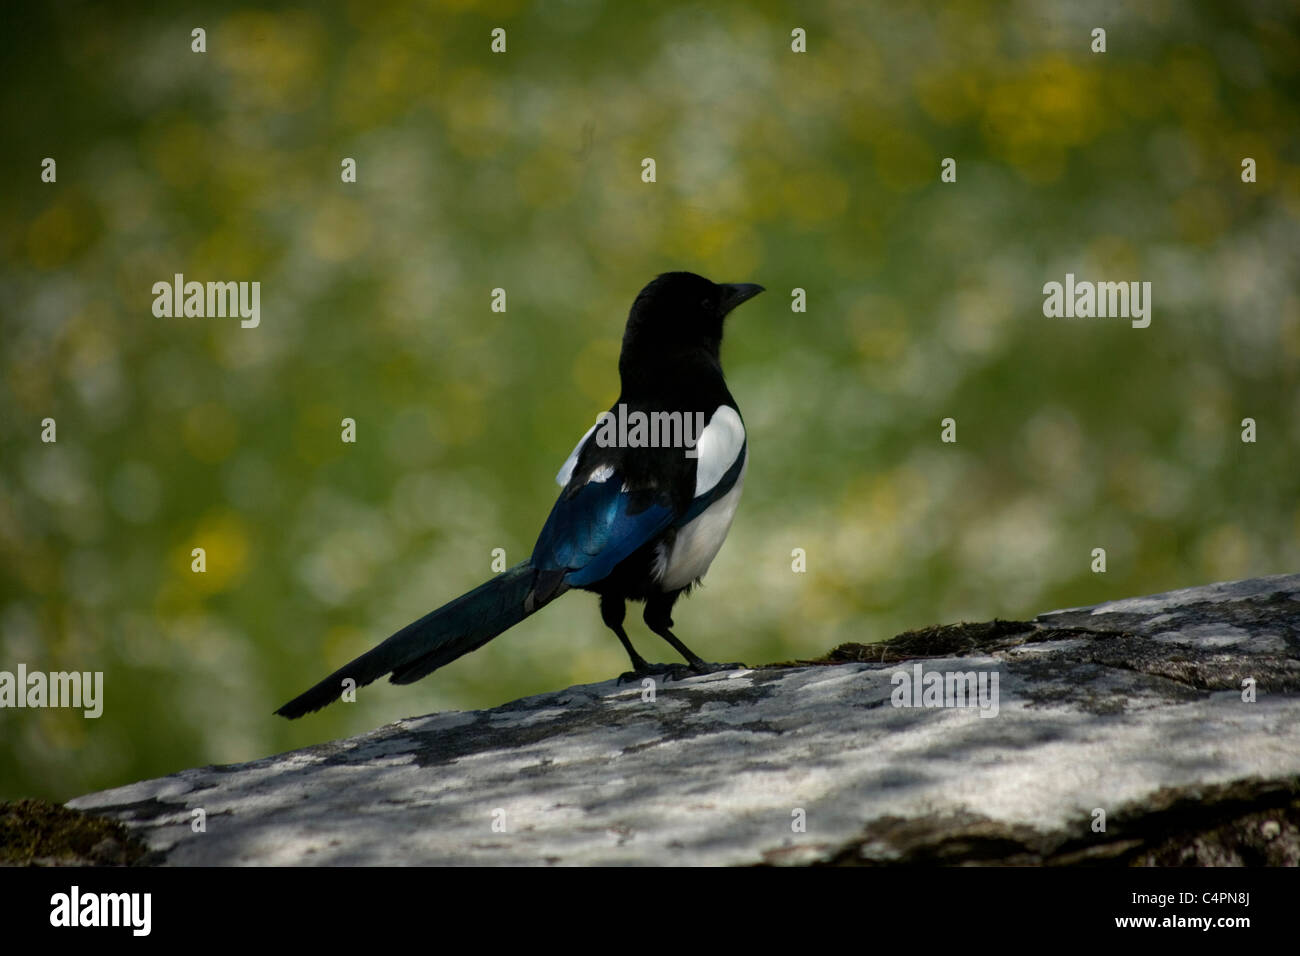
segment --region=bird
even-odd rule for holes
[[[720,355],[724,321],[735,308],[765,290],[761,285],[716,283],[691,272],[667,272],[650,281],[637,295],[628,314],[618,364],[621,389],[617,400],[580,439],[555,476],[560,492],[528,558],[405,627],[274,712],[291,720],[324,708],[350,688],[361,688],[386,675],[393,684],[410,684],[483,645],[573,589],[598,594],[602,621],[619,639],[633,666],[619,680],[661,676],[667,681],[744,666],[705,662],[672,632],[674,603],[699,583],[726,539],[738,506],[748,462],[748,441],[740,411],[725,381]],[[633,647],[624,625],[628,601],[644,603],[644,624],[683,657],[685,663],[651,664]],[[646,435],[645,422],[659,423],[658,434]],[[654,441],[669,431],[669,443]],[[693,435],[690,423],[703,424]]]

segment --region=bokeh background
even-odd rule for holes
[[[711,660],[779,661],[934,623],[1007,617],[1226,579],[1300,570],[1300,148],[1297,119],[1300,16],[1294,3],[1059,3],[903,5],[888,3],[415,3],[363,0],[287,7],[44,3],[4,8],[0,388],[0,669],[104,671],[106,708],[98,721],[69,710],[0,710],[0,795],[60,798],[197,765],[250,759],[438,709],[480,707],[618,673],[627,663],[589,595],[572,595],[471,656],[407,689],[378,684],[359,700],[290,725],[271,710],[402,625],[487,578],[494,547],[523,560],[558,490],[552,478],[575,441],[617,394],[616,358],[627,307],[645,281],[671,268],[769,287],[730,321],[723,359],[750,432],[751,462],[742,509],[702,592],[677,608],[678,633]],[[1153,323],[1043,318],[1041,286],[1065,276],[1153,282]],[[189,279],[261,281],[261,322],[153,317],[151,285],[180,271]],[[670,656],[634,617],[633,640],[652,659]],[[939,183],[940,159],[957,158],[958,182]],[[944,416],[958,420],[958,444],[939,443]],[[191,573],[190,550],[207,548],[208,573]],[[506,28],[508,53],[490,53],[489,32]],[[358,183],[340,182],[342,157],[357,159]],[[1107,573],[1090,572],[1092,548],[1108,549]],[[57,159],[57,184],[39,181],[43,157]],[[808,53],[790,52],[792,28],[807,29]],[[344,416],[358,421],[356,445],[339,441]],[[57,419],[57,444],[40,442],[42,418]],[[207,29],[207,54],[190,52],[193,27]],[[507,313],[489,311],[492,288],[507,289]],[[808,312],[790,312],[792,288],[807,289]],[[1095,26],[1108,30],[1106,54],[1089,51]],[[1245,416],[1258,421],[1258,443],[1239,440]],[[1258,161],[1258,183],[1240,182],[1245,156]],[[807,573],[791,572],[791,549],[806,549]],[[645,156],[657,160],[657,183],[639,178]]]

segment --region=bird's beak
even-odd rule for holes
[[[721,312],[724,316],[741,304],[766,290],[761,285],[748,283],[740,284],[719,284],[724,293],[720,306]]]

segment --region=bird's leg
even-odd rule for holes
[[[665,640],[687,660],[687,665],[674,665],[673,669],[668,675],[669,679],[682,679],[689,676],[744,668],[743,663],[718,663],[708,662],[699,657],[669,630],[672,625],[671,609],[675,594],[661,599],[649,598],[642,618],[650,629]]]
[[[618,682],[623,683],[639,679],[643,677],[668,673],[676,665],[660,664],[650,664],[635,650],[623,626],[625,614],[625,601],[618,597],[606,594],[601,596],[600,606],[603,622],[616,634],[629,656],[633,669],[620,675]]]

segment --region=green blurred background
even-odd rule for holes
[[[1007,617],[1219,580],[1300,570],[1300,280],[1297,6],[1293,4],[946,4],[919,11],[889,4],[363,3],[305,7],[7,5],[3,32],[0,468],[0,669],[104,671],[105,715],[89,721],[73,710],[0,710],[0,795],[60,798],[197,765],[245,760],[439,709],[481,707],[618,673],[627,663],[588,595],[572,596],[421,684],[364,690],[359,701],[290,725],[271,710],[394,630],[489,577],[492,548],[523,560],[558,490],[552,478],[575,441],[617,394],[616,358],[627,307],[645,281],[671,268],[769,287],[730,321],[723,362],[750,431],[751,463],[742,509],[702,593],[677,608],[678,633],[707,658],[756,663],[808,655],[934,623]],[[1043,318],[1041,286],[1065,276],[1153,282],[1153,323]],[[154,318],[151,285],[180,271],[189,279],[261,281],[261,327],[244,331],[234,319]],[[671,657],[634,617],[633,639],[648,657]],[[958,182],[938,182],[942,157],[958,159]],[[957,418],[958,444],[939,443],[944,416]],[[490,53],[489,31],[506,28],[508,53]],[[190,550],[207,548],[208,573],[190,572]],[[1107,28],[1108,53],[1089,52],[1094,26]],[[358,183],[340,182],[341,158],[357,159]],[[358,443],[340,442],[341,418],[357,419]],[[808,31],[808,54],[790,52],[792,28]],[[39,181],[43,157],[57,159],[57,184]],[[57,419],[58,444],[39,441],[44,417]],[[1090,572],[1092,548],[1107,548],[1108,572]],[[1258,444],[1240,442],[1245,416],[1258,420]],[[807,314],[790,312],[792,288],[807,289]],[[492,288],[507,289],[508,312],[489,311]],[[207,29],[207,54],[190,52],[193,27]],[[1244,156],[1258,161],[1258,183],[1240,182]],[[808,573],[791,573],[791,549],[806,549]],[[645,156],[657,160],[657,184],[639,178]]]

